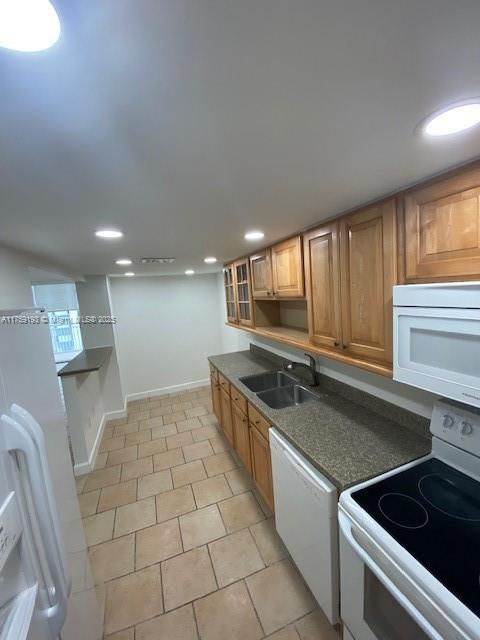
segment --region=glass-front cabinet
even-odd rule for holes
[[[235,277],[236,293],[238,313],[238,323],[248,326],[253,326],[252,296],[251,291],[249,267],[249,259],[245,259],[235,263]]]
[[[223,270],[225,293],[227,318],[228,322],[237,323],[238,321],[238,315],[236,297],[235,274],[235,269],[233,264],[225,266]]]

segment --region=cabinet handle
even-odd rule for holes
[[[340,345],[339,341],[335,340],[334,342],[334,346],[336,347],[340,346]]]
[[[348,348],[349,345],[347,344],[342,343],[342,349],[344,349],[344,350]]]
[[[260,420],[257,420],[253,422],[257,425],[258,424],[260,424]]]

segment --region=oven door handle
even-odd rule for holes
[[[362,561],[372,572],[382,584],[391,594],[395,599],[407,612],[427,635],[434,640],[443,640],[443,636],[439,634],[417,609],[411,603],[391,580],[386,575],[369,554],[365,550],[357,539],[354,534],[354,529],[350,521],[343,513],[339,511],[339,523],[341,531],[349,544]]]

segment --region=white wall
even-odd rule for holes
[[[216,273],[189,277],[175,276],[120,278],[109,278],[112,313],[118,318],[114,330],[120,371],[124,393],[128,396],[147,393],[208,380],[209,374],[207,356],[222,352],[222,339],[219,321],[219,293]]]
[[[77,297],[81,316],[109,316],[112,314],[108,286],[108,278],[104,275],[96,275],[94,276],[86,276],[84,280],[76,284]],[[83,345],[85,349],[93,348],[103,346],[114,346],[114,335],[112,325],[107,323],[81,323],[81,330]]]
[[[121,379],[113,325],[108,323],[88,323],[84,322],[80,325],[84,350],[88,349],[106,346],[112,346],[114,349],[107,363],[102,367],[98,373],[103,405],[106,413],[116,412],[124,409],[125,399]],[[83,281],[76,283],[76,290],[81,317],[90,316],[112,316],[109,283],[108,278],[104,275],[85,276]]]
[[[43,307],[48,311],[53,311],[74,310],[78,309],[78,301],[76,293],[76,288],[74,283],[52,283],[48,284],[33,284],[33,294],[35,305]]]
[[[29,266],[25,259],[25,256],[6,247],[0,247],[0,308],[6,309],[10,309],[33,306],[30,278],[28,270]]]
[[[12,309],[32,307],[34,303],[31,288],[31,276],[28,268],[36,267],[57,274],[63,274],[67,279],[72,275],[67,273],[62,268],[47,262],[38,256],[32,254],[21,252],[0,244],[0,309]]]

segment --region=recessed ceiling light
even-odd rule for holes
[[[256,230],[252,231],[250,231],[245,234],[245,239],[248,240],[252,241],[259,240],[263,239],[265,234],[262,231]]]
[[[124,258],[126,259],[120,259],[116,260],[116,264],[119,265],[124,265],[124,266],[133,264],[132,263],[132,260],[128,259]]]
[[[480,123],[480,99],[476,99],[465,102],[456,104],[435,113],[430,116],[424,121],[422,129],[426,135],[435,137],[453,134],[466,130]]]
[[[51,47],[59,38],[61,29],[58,15],[49,0],[0,0],[0,46],[22,52],[37,52]]]
[[[195,271],[191,269],[187,269],[186,271],[185,269],[185,275],[194,275],[195,273]]]
[[[209,264],[213,264],[217,262],[217,258],[212,256],[208,257],[207,256],[204,260],[205,263]]]
[[[95,232],[95,236],[106,239],[112,239],[119,238],[123,236],[123,234],[121,231],[113,229],[102,229]]]
[[[125,274],[124,275],[128,277],[132,277],[136,275],[135,274],[134,272],[125,272]]]

